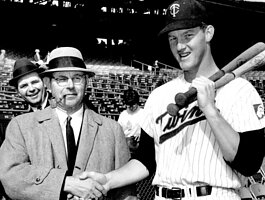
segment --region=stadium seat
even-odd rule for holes
[[[257,173],[249,177],[249,181],[252,183],[263,183],[265,179],[264,178],[263,174],[262,173],[260,169]]]
[[[265,160],[264,158],[263,163],[261,166],[259,171],[260,171],[264,179],[265,179]]]
[[[255,196],[257,200],[264,200],[265,198],[265,185],[260,183],[254,183],[249,186],[251,193]]]
[[[254,199],[252,196],[252,195],[248,187],[242,186],[244,187],[241,187],[238,191],[238,193],[241,198],[241,200],[250,200]]]

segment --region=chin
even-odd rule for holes
[[[193,69],[194,67],[190,65],[185,64],[181,64],[180,67],[183,71],[189,71]]]
[[[30,102],[29,104],[34,107],[36,107],[42,103],[38,102]]]
[[[28,100],[29,103],[33,105],[39,105],[41,101],[40,99],[36,100]]]

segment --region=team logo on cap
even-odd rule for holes
[[[169,8],[170,14],[173,16],[171,17],[176,17],[177,13],[178,13],[180,8],[180,4],[176,3],[172,4]]]

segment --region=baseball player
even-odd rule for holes
[[[261,165],[264,154],[264,131],[265,123],[263,103],[255,88],[246,80],[242,78],[237,78],[216,91],[214,82],[207,78],[219,70],[211,53],[210,42],[214,35],[214,27],[208,23],[205,7],[199,2],[195,0],[178,0],[169,5],[167,12],[167,23],[160,33],[161,37],[166,36],[172,53],[184,73],[171,81],[155,89],[150,95],[145,105],[140,144],[135,158],[121,168],[104,175],[95,173],[83,174],[83,176],[91,176],[101,182],[107,190],[125,185],[143,179],[156,167],[155,175],[152,183],[156,189],[155,200],[178,199],[227,200],[239,200],[240,196],[236,193],[236,189],[246,182],[246,177],[255,174]],[[171,103],[175,103],[174,98],[177,93],[188,91],[190,87],[195,87],[197,91],[197,100],[180,110],[176,116],[168,115],[167,106]],[[155,162],[151,158],[155,158]]]

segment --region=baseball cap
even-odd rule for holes
[[[166,25],[159,33],[159,35],[175,30],[186,29],[192,28],[197,26],[201,26],[202,22],[207,23],[207,14],[206,9],[201,3],[196,0],[176,0],[168,6],[166,13]]]

